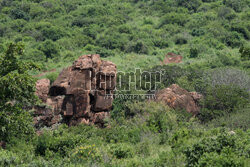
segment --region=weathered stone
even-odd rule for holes
[[[94,122],[92,123],[98,124],[99,123],[103,124],[105,119],[105,118],[109,117],[109,113],[107,112],[98,112],[100,113],[96,113],[94,116],[92,121]]]
[[[73,63],[72,68],[74,69],[87,70],[91,70],[95,69],[95,70],[99,71],[100,66],[102,63],[101,58],[100,60],[100,55],[84,55],[80,57]]]
[[[182,62],[182,58],[184,58],[180,55],[175,54],[170,52],[170,53],[167,54],[164,59],[162,63],[166,65],[168,64],[175,63],[181,63]]]
[[[95,97],[95,101],[93,107],[92,106],[93,111],[97,112],[106,111],[110,110],[112,108],[112,104],[113,100],[112,98],[107,98],[107,96],[105,95],[110,94],[108,91],[104,90],[99,90],[101,91],[96,91]]]
[[[197,103],[192,96],[187,90],[183,89],[177,85],[175,84],[174,84],[169,87],[159,91],[156,94],[156,101],[162,101],[166,103],[169,106],[175,109],[184,109],[188,112],[193,114],[194,115],[198,114],[200,110],[200,108]]]
[[[108,111],[112,108],[113,99],[109,98],[105,98],[106,94],[112,95],[115,88],[116,80],[116,65],[109,61],[102,61],[99,55],[84,55],[74,62],[72,66],[64,69],[52,85],[48,91],[50,96],[46,98],[46,103],[50,108],[45,107],[41,108],[36,108],[34,122],[39,127],[43,124],[47,126],[51,126],[57,123],[64,122],[71,126],[83,123],[86,124],[103,124],[105,117],[109,115]]]
[[[72,71],[72,67],[70,67],[63,69],[63,71],[59,74],[58,78],[54,81],[49,91],[49,95],[52,96],[64,95],[67,94],[68,89],[70,85],[69,81]]]
[[[200,101],[203,97],[202,95],[196,92],[190,92],[190,94],[192,97],[196,102]]]
[[[46,102],[48,96],[50,85],[50,80],[48,79],[41,79],[37,81],[36,84],[36,95],[44,102]]]

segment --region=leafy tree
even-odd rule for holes
[[[242,46],[239,51],[240,51],[242,60],[250,60],[250,46]]]
[[[48,39],[50,39],[54,41],[55,41],[63,37],[64,35],[64,34],[60,28],[56,26],[52,26],[48,27],[44,27],[41,31],[43,35],[44,36]]]
[[[246,6],[246,2],[248,1],[244,0],[223,0],[223,4],[224,4],[229,7],[233,8],[236,12],[241,12],[244,7]]]
[[[194,10],[192,11],[196,12],[198,8],[201,4],[201,0],[177,0],[178,7],[179,6],[183,6],[189,9],[190,10]]]
[[[31,63],[19,61],[19,57],[23,55],[23,46],[19,44],[10,44],[7,50],[4,55],[0,57],[0,110],[0,140],[8,141],[13,137],[23,137],[27,135],[31,135],[33,133],[32,118],[29,112],[23,109],[35,103],[37,98],[34,93],[35,89],[34,87],[35,83],[35,79],[27,72],[32,69],[37,68],[37,66]]]
[[[190,53],[189,57],[191,58],[195,58],[198,57],[199,52],[197,48],[190,48]]]
[[[188,16],[186,14],[182,13],[178,13],[172,12],[173,13],[169,13],[165,15],[163,16],[165,17],[162,17],[159,27],[161,27],[166,24],[176,24],[182,26],[186,25],[185,24],[188,20]]]
[[[44,41],[39,47],[39,51],[40,50],[45,54],[47,59],[50,58],[54,58],[59,56],[59,51],[60,53],[59,46],[57,44],[50,40],[48,40]]]

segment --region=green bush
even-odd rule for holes
[[[84,146],[81,146],[76,148],[74,151],[73,155],[71,155],[71,160],[72,158],[73,162],[78,162],[82,163],[82,162],[86,163],[86,161],[91,161],[92,163],[95,162],[100,162],[101,160],[101,154],[98,148],[94,145],[88,145]]]
[[[190,50],[189,54],[190,52],[189,56],[190,58],[194,58],[198,57],[199,52],[197,48],[190,48]]]
[[[31,60],[35,61],[44,62],[46,61],[46,55],[41,50],[35,49],[31,49],[33,50],[29,50],[29,53],[28,51],[27,56],[23,57],[25,60]]]
[[[180,13],[169,13],[165,15],[161,18],[161,21],[159,27],[161,27],[165,25],[166,24],[176,24],[182,26],[186,25],[184,24],[188,22],[188,16],[184,14]]]
[[[226,127],[232,129],[241,129],[246,130],[250,128],[250,119],[249,121],[250,114],[249,110],[250,111],[249,107],[247,107],[243,109],[238,109],[236,112],[221,116],[221,117],[216,118],[206,124],[210,127]]]
[[[59,47],[57,44],[50,40],[47,40],[42,43],[41,44],[38,48],[40,50],[46,55],[46,59],[50,59],[58,57],[60,52]]]
[[[24,8],[17,7],[11,10],[11,15],[13,18],[14,19],[20,19],[29,20],[30,18],[29,14],[27,13],[28,12],[23,9]]]
[[[241,58],[243,61],[247,61],[250,60],[250,46],[242,46],[239,51],[241,54]]]
[[[212,138],[211,137],[202,139],[203,140],[196,142],[193,146],[189,147],[183,151],[187,158],[187,166],[197,166],[195,165],[202,166],[210,165],[229,166],[243,166],[243,162],[238,160],[244,158],[244,156],[237,150],[242,149],[244,149],[240,151],[247,151],[247,147],[241,146],[242,142],[240,142],[245,140],[240,137],[240,136],[227,133],[228,132],[223,132],[220,134]]]
[[[205,30],[201,28],[194,28],[191,33],[191,35],[196,36],[201,36],[205,34]]]
[[[237,12],[239,12],[243,10],[243,8],[247,6],[246,0],[223,0],[223,3],[227,6],[232,8]]]
[[[49,39],[55,41],[63,37],[65,33],[64,34],[62,30],[61,29],[61,28],[54,26],[50,26],[52,27],[45,27],[42,29],[41,30],[43,36],[47,39]]]
[[[220,85],[234,86],[244,89],[248,92],[250,91],[250,79],[249,75],[244,71],[236,68],[232,68],[226,67],[228,68],[217,68],[210,70],[205,71],[203,74],[202,79],[206,81],[208,84],[213,86]],[[224,64],[235,64],[233,59],[228,60],[228,57],[223,57],[221,58]]]
[[[223,152],[219,154],[214,152],[210,153],[204,153],[204,155],[200,158],[198,163],[200,167],[211,166],[220,166],[224,167],[231,166],[239,166],[237,167],[243,166],[241,167],[245,166],[244,163],[244,158],[240,157],[231,150],[230,149],[226,149],[222,151]]]
[[[115,145],[111,145],[110,149],[110,153],[116,158],[120,159],[127,158],[132,158],[134,154],[133,150],[131,146],[127,144],[113,144]]]
[[[204,107],[213,110],[217,110],[232,111],[237,107],[244,107],[249,101],[249,94],[243,90],[237,87],[232,86],[218,85],[213,88],[208,88],[206,93],[205,94]]]
[[[241,34],[242,34],[245,39],[250,39],[250,33],[248,29],[247,29],[245,24],[236,22],[237,23],[232,24],[231,28],[233,32],[234,31],[235,31]]]
[[[20,164],[21,160],[19,156],[12,152],[5,150],[0,149],[0,166],[16,166]]]
[[[176,3],[177,1],[177,5],[182,7],[183,6],[187,8],[192,11],[196,12],[198,8],[201,4],[201,0],[177,0]]]
[[[159,110],[157,111],[152,113],[146,121],[147,125],[150,129],[151,130],[155,132],[162,133],[168,133],[168,132],[173,130],[176,126],[176,119],[175,115],[172,115],[168,112],[163,110]]]
[[[45,132],[40,136],[38,138],[37,142],[35,146],[35,153],[38,155],[45,156],[49,158],[56,155],[56,156],[60,156],[64,157],[68,155],[72,149],[73,149],[79,144],[83,143],[84,139],[85,140],[83,136],[79,135],[75,136],[71,136],[71,134],[66,134],[68,133],[63,132],[63,129],[59,130],[61,129],[50,132],[50,131]]]
[[[234,86],[222,85],[217,85],[214,87],[209,86],[204,93],[204,99],[202,100],[202,104],[203,108],[200,114],[199,113],[199,118],[204,122],[209,121],[219,116],[222,116],[231,112],[235,112],[238,108],[242,108],[246,106],[249,102],[249,93],[239,88]]]
[[[58,72],[51,72],[53,73],[46,74],[46,78],[49,79],[51,84],[56,80],[59,74]]]

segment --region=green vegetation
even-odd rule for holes
[[[249,0],[115,0],[62,0],[58,1],[48,0],[0,0],[0,142],[4,140],[7,144],[6,149],[0,149],[0,166],[224,166],[247,166],[250,161],[249,101],[250,83],[250,19]],[[31,76],[41,73],[37,67],[44,71],[49,71],[42,76],[54,81],[61,69],[69,65],[82,54],[99,53],[103,59],[113,61],[117,66],[119,71],[134,71],[135,67],[150,71],[164,71],[160,87],[164,88],[176,83],[189,91],[196,91],[204,95],[200,104],[202,108],[200,113],[195,118],[184,111],[175,111],[163,104],[139,100],[128,100],[116,99],[111,114],[111,118],[106,121],[106,128],[82,125],[74,127],[68,127],[63,124],[53,128],[44,128],[42,134],[35,136],[35,130],[32,124],[32,112],[30,108],[38,101],[34,94],[34,87],[35,79]],[[183,56],[183,62],[179,64],[160,66],[161,62],[169,51]]]
[[[22,55],[23,49],[22,51],[22,46],[10,44],[5,54],[0,61],[0,88],[1,86],[0,95],[0,123],[1,127],[0,132],[0,140],[9,141],[13,137],[19,138],[28,135],[28,136],[35,132],[32,125],[32,119],[31,115],[27,111],[23,110],[24,104],[28,107],[35,102],[37,98],[34,93],[35,91],[34,86],[35,80],[32,76],[28,74],[27,70],[30,69],[37,68],[34,64],[27,62],[23,62],[18,60],[18,56]]]

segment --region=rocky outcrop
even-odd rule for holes
[[[109,61],[105,61],[101,60],[99,55],[85,55],[80,57],[74,62],[72,66],[66,68],[60,73],[58,77],[49,89],[47,96],[46,102],[47,106],[36,108],[35,116],[36,116],[34,121],[36,126],[39,127],[42,125],[51,126],[56,123],[65,122],[70,125],[75,125],[83,123],[86,124],[95,124],[104,125],[104,119],[109,116],[109,111],[112,107],[113,98],[105,98],[107,94],[112,95],[114,91],[116,82],[116,65]],[[45,99],[45,96],[38,96],[43,100]],[[39,89],[37,94],[40,94]],[[38,81],[39,84],[42,81]]]
[[[159,91],[156,94],[156,101],[161,101],[163,102],[172,108],[177,109],[184,109],[188,112],[193,114],[194,115],[198,114],[200,110],[200,108],[198,104],[198,102],[202,97],[202,95],[201,95],[196,92],[191,92],[191,93],[175,84],[174,84],[169,87]]]
[[[181,63],[182,62],[182,58],[184,58],[180,55],[174,54],[176,53],[169,52],[165,57],[162,63],[163,64],[165,65],[173,63]]]

